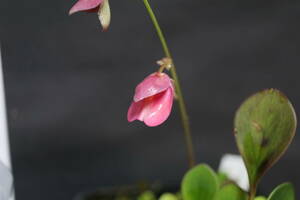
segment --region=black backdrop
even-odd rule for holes
[[[108,32],[102,32],[96,14],[81,13],[68,17],[68,10],[76,2],[72,0],[56,0],[44,1],[38,0],[16,1],[2,0],[0,5],[0,35],[4,66],[13,167],[17,200],[60,200],[71,199],[77,192],[101,186],[116,185],[132,183],[142,180],[160,180],[165,183],[177,183],[187,168],[183,138],[177,109],[173,109],[172,115],[165,124],[156,128],[148,128],[138,122],[129,124],[126,119],[126,113],[136,84],[157,68],[155,61],[163,56],[160,45],[144,8],[141,0],[111,0],[112,16],[112,24]],[[299,33],[300,1],[258,0],[183,0],[161,1],[153,0],[152,3],[168,39],[176,62],[188,106],[196,149],[198,162],[206,162],[216,168],[222,154],[228,152],[237,153],[232,132],[232,120],[235,110],[244,98],[261,89],[272,87],[279,88],[289,96],[298,112],[300,108],[300,95],[299,91],[300,41]],[[263,192],[269,193],[271,188],[284,181],[290,180],[300,189],[299,137],[296,137],[287,153],[281,160],[264,178],[260,187]]]

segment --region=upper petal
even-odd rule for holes
[[[143,114],[144,122],[146,125],[151,127],[160,125],[161,124],[168,118],[171,112],[173,101],[174,96],[174,92],[172,87],[171,87],[166,90],[166,91],[159,94],[155,95],[151,101],[152,102],[146,105],[148,106],[144,106],[143,110]]]
[[[78,0],[76,4],[70,9],[69,13],[70,15],[76,12],[83,11],[91,10],[91,9],[95,8],[100,5],[103,1],[104,0]]]
[[[137,86],[135,90],[134,101],[137,102],[148,97],[152,96],[164,91],[169,88],[172,87],[172,81],[168,75],[164,73],[153,73],[147,77]]]

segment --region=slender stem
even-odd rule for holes
[[[172,77],[174,80],[175,88],[178,99],[178,101],[184,132],[187,149],[189,165],[189,167],[193,167],[195,164],[195,160],[194,151],[191,134],[190,126],[187,112],[180,84],[174,63],[170,70]],[[155,15],[148,1],[149,0],[143,0],[143,1],[154,26],[156,30],[166,56],[167,57],[173,60],[169,49],[166,40],[162,31]]]
[[[257,184],[251,184],[250,186],[249,197],[248,195],[248,200],[254,200],[255,196],[256,196]]]

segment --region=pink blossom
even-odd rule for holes
[[[78,0],[76,4],[70,9],[69,13],[70,15],[77,12],[81,11],[94,12],[98,13],[98,17],[104,30],[106,30],[108,27],[110,23],[111,17],[109,2],[109,0]]]
[[[174,94],[174,89],[173,82],[167,74],[163,73],[153,73],[147,77],[136,87],[133,101],[129,108],[127,115],[127,118],[129,122],[136,120],[143,121],[146,125],[151,127],[160,125],[167,119],[171,112],[173,102]]]
[[[76,12],[83,11],[91,11],[96,12],[99,11],[94,8],[98,8],[99,9],[100,4],[104,1],[102,0],[78,0],[76,4],[70,9],[69,14],[72,14]]]

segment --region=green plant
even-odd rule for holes
[[[234,121],[234,133],[238,148],[244,160],[248,173],[250,184],[250,192],[242,191],[235,183],[228,181],[224,175],[220,175],[218,180],[216,173],[206,165],[201,164],[191,169],[184,177],[182,183],[182,192],[184,200],[245,200],[264,200],[264,197],[256,197],[256,189],[260,180],[267,170],[271,168],[274,163],[279,160],[290,144],[295,134],[296,126],[296,116],[292,105],[286,96],[276,89],[269,89],[257,93],[247,99],[240,107],[236,113]],[[276,187],[267,200],[295,200],[295,196],[293,186],[289,182]]]
[[[165,58],[158,61],[159,67],[156,71],[143,80],[136,88],[134,97],[128,112],[127,118],[129,122],[137,120],[143,121],[148,126],[157,126],[163,123],[168,117],[171,111],[174,97],[176,97],[180,112],[187,151],[189,165],[192,169],[185,174],[182,183],[182,195],[164,194],[158,199],[163,200],[174,200],[183,198],[184,200],[262,200],[266,197],[256,197],[256,192],[259,182],[265,173],[277,162],[287,149],[295,134],[296,126],[296,116],[292,105],[284,94],[275,89],[270,89],[259,92],[248,98],[239,108],[236,113],[234,120],[234,133],[237,145],[248,172],[250,189],[248,193],[239,188],[237,184],[222,174],[216,174],[209,166],[202,164],[195,166],[196,163],[188,116],[180,83],[169,47],[158,21],[148,0],[142,0],[153,24],[161,43]],[[70,14],[80,11],[98,12],[99,18],[104,30],[107,30],[110,23],[111,14],[110,11],[109,0],[80,0],[70,9]],[[284,184],[276,187],[267,200],[295,200],[293,187],[289,184]],[[156,196],[149,191],[140,195],[138,199],[155,200]],[[163,71],[169,70],[171,78]]]

